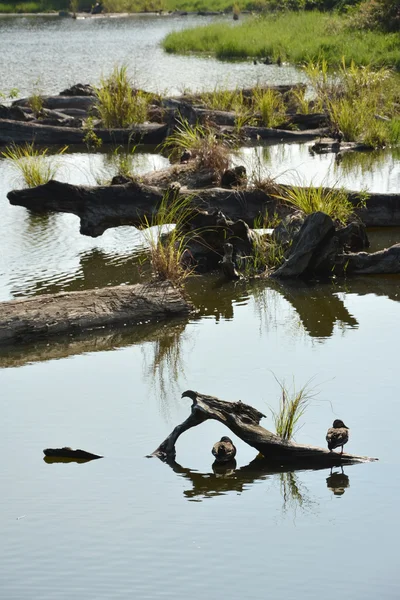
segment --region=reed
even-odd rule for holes
[[[173,192],[166,192],[156,214],[151,220],[145,218],[142,225],[149,249],[149,257],[154,277],[161,280],[168,280],[177,285],[181,285],[186,278],[193,273],[193,269],[189,265],[190,261],[186,260],[188,252],[186,246],[189,239],[196,234],[190,231],[189,223],[192,215],[191,198],[180,196]],[[172,224],[176,226],[171,229]],[[170,230],[167,234],[168,227]]]
[[[284,381],[279,380],[274,374],[274,377],[280,388],[280,393],[279,406],[277,411],[270,409],[272,414],[276,432],[283,440],[290,441],[299,428],[299,421],[306,411],[311,401],[316,397],[317,393],[315,389],[311,387],[311,379],[297,391],[293,380],[292,388],[288,388]]]
[[[60,166],[59,157],[68,149],[67,145],[63,148],[54,156],[48,156],[48,148],[36,148],[33,143],[26,143],[20,146],[13,143],[0,153],[0,156],[6,160],[18,174],[27,187],[31,188],[42,185],[55,178]]]

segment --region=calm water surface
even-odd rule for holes
[[[370,277],[316,286],[240,282],[235,285],[210,277],[190,280],[186,289],[200,312],[195,319],[58,340],[0,351],[0,437],[2,488],[0,499],[0,595],[7,600],[168,598],[200,600],[205,597],[304,599],[396,600],[400,595],[398,568],[398,499],[400,492],[397,423],[400,417],[397,380],[400,328],[399,277]],[[380,458],[378,463],[357,465],[333,471],[274,472],[253,462],[256,453],[238,440],[237,470],[231,473],[213,473],[210,448],[226,432],[221,424],[208,422],[184,434],[177,444],[177,463],[171,467],[146,457],[189,412],[189,401],[179,397],[186,388],[252,404],[267,415],[263,425],[273,430],[270,408],[277,409],[279,389],[273,375],[299,387],[309,381],[319,393],[310,407],[296,436],[298,442],[323,445],[327,427],[339,416],[352,428],[348,451]],[[5,194],[16,185],[8,165],[0,160],[0,299],[137,281],[145,237],[133,228],[117,228],[94,240],[79,235],[79,220],[72,215],[31,216],[25,209],[9,206]],[[0,20],[1,77],[8,84],[14,71],[25,86],[35,63],[32,51],[55,58],[41,63],[50,92],[76,80],[76,62],[67,81],[69,59],[88,40],[81,80],[120,59],[104,47],[131,54],[114,36],[136,26],[137,20],[85,21],[80,38],[74,21],[44,20]],[[292,145],[264,150],[262,165],[274,174],[295,167],[305,178],[335,177],[333,157],[310,157],[307,146]],[[346,177],[346,187],[398,191],[399,177],[394,155],[388,155],[380,166],[357,165]],[[97,172],[108,166],[103,155],[66,154],[59,178],[76,183],[93,183]],[[104,459],[84,464],[47,464],[42,457],[43,447],[74,446],[104,455]],[[155,48],[166,27],[182,26],[181,20],[154,20],[152,45],[159,64],[149,63],[165,77],[170,59]],[[397,230],[370,232],[375,249],[399,241]],[[137,170],[143,172],[165,165],[162,158],[146,152],[137,158]],[[201,67],[171,74],[171,87],[178,86],[186,76],[201,86]],[[245,151],[251,162],[262,149]],[[218,63],[203,61],[211,74]],[[92,42],[88,37],[89,27],[97,31]],[[101,61],[91,45],[96,40]],[[19,57],[11,71],[12,53]]]

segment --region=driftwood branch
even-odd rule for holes
[[[226,402],[215,397],[188,390],[181,395],[192,399],[191,414],[185,422],[177,426],[151,455],[167,462],[175,459],[175,445],[177,440],[182,433],[190,428],[199,424],[208,419],[212,419],[220,422],[227,426],[231,431],[246,443],[258,450],[270,463],[277,462],[281,464],[293,464],[300,468],[302,467],[331,466],[376,460],[363,456],[335,453],[323,448],[304,445],[284,441],[278,436],[259,425],[261,419],[264,415],[256,409],[241,402]]]

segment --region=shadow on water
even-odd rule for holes
[[[200,501],[233,492],[241,494],[251,487],[254,483],[277,478],[282,499],[282,512],[295,512],[299,510],[310,510],[316,505],[316,501],[311,497],[309,491],[300,479],[298,473],[306,469],[297,470],[270,463],[260,458],[256,458],[246,465],[236,470],[236,461],[223,465],[213,463],[212,472],[202,473],[185,467],[174,461],[167,463],[175,473],[182,477],[188,485],[183,494],[188,501]],[[337,495],[343,494],[345,488],[349,487],[349,477],[345,475],[342,468],[342,473],[332,473],[327,479],[327,487]],[[312,470],[327,470],[321,468]]]

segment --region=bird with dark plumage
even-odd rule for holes
[[[328,429],[326,437],[328,448],[331,452],[336,448],[341,447],[341,454],[343,454],[343,446],[348,442],[349,438],[349,429],[342,420],[336,419],[333,423],[332,428]]]
[[[212,453],[215,458],[216,462],[221,463],[226,463],[234,459],[236,452],[236,448],[230,438],[224,435],[219,442],[215,443],[212,449]]]

